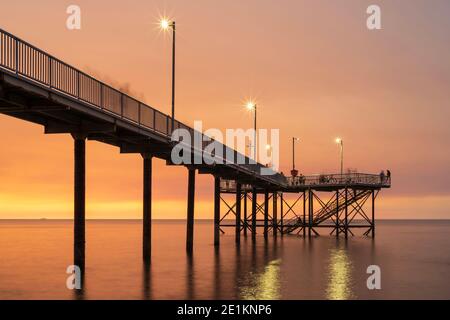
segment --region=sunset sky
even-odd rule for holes
[[[339,135],[345,142],[345,167],[375,174],[389,168],[393,176],[393,188],[382,192],[378,204],[378,218],[450,218],[450,45],[448,33],[450,29],[450,2],[446,0],[421,1],[341,0],[245,0],[109,1],[15,0],[0,4],[0,27],[90,74],[117,87],[128,87],[131,94],[163,112],[170,113],[170,96],[171,38],[158,30],[157,23],[161,15],[172,17],[177,21],[177,74],[176,109],[178,119],[190,125],[196,120],[203,120],[204,128],[248,128],[252,126],[252,116],[241,106],[246,97],[255,97],[258,103],[258,120],[260,128],[280,128],[281,170],[287,173],[291,167],[291,136],[301,137],[297,150],[297,168],[304,174],[339,172],[339,150],[333,139]],[[71,218],[73,214],[73,143],[70,135],[44,135],[42,127],[0,114],[0,218]],[[87,218],[140,218],[142,209],[142,158],[138,155],[121,155],[117,148],[91,141],[87,145]],[[153,217],[158,218],[184,218],[186,214],[187,170],[181,167],[167,167],[163,161],[154,159]],[[196,194],[196,218],[212,218],[212,176],[198,176]],[[382,30],[369,31],[366,26],[366,8],[371,4],[379,4],[382,14]],[[71,3],[81,6],[82,30],[71,31],[66,28],[66,9]]]

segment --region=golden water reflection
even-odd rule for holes
[[[330,249],[330,255],[328,269],[328,285],[326,291],[326,298],[332,300],[345,300],[353,298],[352,285],[352,280],[351,276],[352,272],[352,264],[350,260],[346,249],[341,247]]]
[[[257,273],[249,272],[248,277],[244,280],[244,284],[245,285],[241,286],[240,293],[241,298],[245,300],[275,300],[280,299],[281,295],[280,290],[280,265],[281,259],[277,259],[272,261],[267,264],[262,272],[255,272]]]

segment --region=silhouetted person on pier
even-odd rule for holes
[[[391,177],[391,173],[390,170],[387,170],[387,177],[390,178]]]
[[[383,183],[385,178],[385,173],[383,169],[380,173],[380,177],[381,183]]]
[[[304,184],[305,182],[305,178],[303,174],[300,174],[299,178],[299,182],[300,184]]]

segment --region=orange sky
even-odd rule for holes
[[[242,101],[249,96],[257,96],[259,127],[280,129],[282,171],[288,172],[291,165],[290,136],[299,136],[297,165],[304,174],[339,171],[338,150],[333,138],[340,136],[345,140],[345,166],[364,172],[376,172],[389,167],[393,175],[393,188],[382,192],[378,205],[378,218],[450,218],[450,168],[450,127],[447,122],[450,117],[450,44],[448,40],[450,4],[447,0],[421,1],[330,1],[219,0],[171,1],[65,1],[57,0],[33,1],[18,0],[2,3],[0,13],[1,27],[63,60],[116,86],[129,85],[133,94],[166,113],[170,112],[170,38],[160,33],[155,25],[161,12],[177,18],[177,118],[189,124],[201,118],[206,128],[249,128],[252,124],[251,116],[242,109]],[[72,218],[73,176],[73,145],[70,136],[44,135],[42,127],[0,115],[0,218]],[[87,142],[87,218],[141,218],[141,158],[137,155],[120,155],[118,149],[95,142]],[[185,218],[187,170],[182,168],[166,167],[163,161],[154,160],[154,218]],[[197,183],[196,217],[212,218],[212,177],[200,176]],[[82,31],[70,31],[65,28],[66,7],[77,3],[82,9]],[[376,3],[382,8],[382,31],[369,31],[366,27],[366,6]]]

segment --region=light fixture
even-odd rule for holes
[[[170,21],[168,19],[164,18],[162,20],[161,18],[160,25],[161,29],[166,30],[170,27]]]

